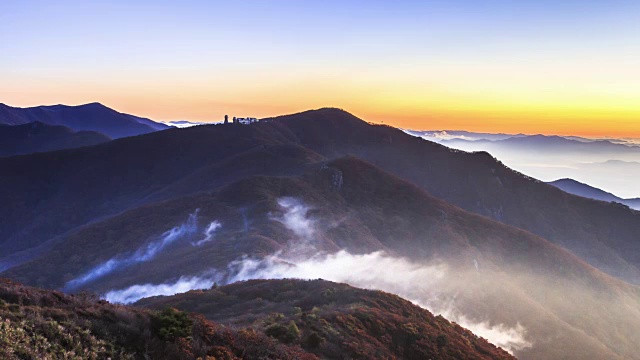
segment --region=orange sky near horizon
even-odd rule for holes
[[[23,107],[58,104],[76,105],[92,102],[100,102],[118,111],[161,121],[183,120],[213,122],[221,120],[225,114],[233,116],[269,117],[324,107],[334,107],[343,109],[367,121],[386,124],[396,127],[419,130],[464,130],[478,132],[571,135],[591,137],[627,137],[640,138],[640,109],[626,108],[622,110],[616,108],[607,109],[593,105],[568,107],[545,107],[538,104],[505,104],[494,103],[489,106],[479,107],[476,101],[463,99],[442,101],[429,100],[428,95],[423,102],[418,96],[398,100],[393,96],[376,95],[356,97],[343,94],[339,91],[323,93],[308,97],[303,93],[285,93],[272,91],[268,93],[254,92],[244,96],[240,93],[222,97],[218,94],[208,97],[204,95],[169,94],[152,90],[137,94],[123,92],[95,94],[89,92],[69,93],[69,87],[65,91],[36,96],[32,93],[0,94],[2,101],[11,106]]]
[[[392,64],[369,63],[365,66],[330,66],[311,63],[299,66],[296,72],[288,71],[287,64],[231,65],[226,68],[211,66],[189,69],[163,69],[144,67],[126,70],[108,69],[96,75],[93,69],[86,72],[75,70],[36,73],[27,77],[19,73],[7,75],[0,86],[0,102],[19,107],[58,104],[75,105],[92,102],[100,102],[119,111],[160,121],[183,120],[211,122],[221,120],[226,113],[232,116],[269,117],[323,107],[341,108],[365,120],[403,128],[433,130],[463,130],[479,132],[491,132],[570,135],[596,137],[640,137],[640,80],[640,69],[633,66],[630,60],[618,61],[617,66],[600,67],[594,59],[576,66],[569,60],[551,63],[511,62],[498,65],[487,59],[476,58],[474,62],[444,63],[438,61],[408,63],[400,68]]]
[[[97,101],[119,111],[158,120],[220,121],[226,113],[232,116],[268,117],[323,107],[339,107],[365,120],[410,129],[572,135],[595,137],[640,137],[640,1],[512,1],[430,0],[397,2],[348,0],[316,2],[288,0],[273,2],[239,2],[186,0],[182,2],[112,0],[108,1],[46,0],[22,1],[0,1],[0,102],[17,107],[58,104],[75,105]]]

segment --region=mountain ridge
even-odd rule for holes
[[[584,197],[607,202],[614,202],[626,205],[635,210],[640,210],[640,198],[625,199],[600,189],[570,178],[564,178],[547,183],[572,194]]]
[[[159,309],[168,306],[201,313],[208,318],[232,326],[246,326],[248,322],[260,331],[284,337],[275,331],[293,321],[303,334],[293,341],[304,349],[323,358],[340,358],[347,356],[354,358],[391,358],[414,359],[436,358],[475,359],[494,359],[511,357],[504,351],[485,343],[483,339],[462,330],[460,326],[428,312],[397,296],[379,291],[363,290],[318,279],[314,280],[250,280],[202,291],[193,291],[172,297],[162,297],[148,298],[138,302],[136,306]],[[333,348],[324,343],[339,344]]]
[[[60,185],[73,196],[77,191],[71,184],[81,184],[89,179],[96,184],[83,190],[86,202],[104,199],[103,208],[89,207],[81,216],[88,217],[118,213],[150,196],[149,202],[172,198],[172,194],[154,195],[181,179],[231,155],[265,146],[292,144],[329,159],[351,154],[409,181],[431,194],[470,211],[531,231],[564,246],[603,270],[630,281],[640,278],[640,252],[621,251],[625,244],[635,239],[635,217],[623,209],[564,194],[556,188],[514,172],[486,153],[463,153],[406,134],[400,130],[386,126],[369,124],[343,111],[332,109],[322,109],[265,120],[253,125],[210,125],[159,132],[134,139],[121,139],[79,151],[67,150],[56,155],[38,154],[26,158],[0,160],[1,165],[10,173],[34,161],[21,176],[25,181],[11,185],[12,178],[0,179],[6,186],[17,187],[14,191],[5,194],[5,201],[24,190],[26,186],[36,186],[29,192],[40,195],[31,200],[26,195],[27,203],[56,201],[53,196],[42,192],[48,187],[43,184],[63,181],[36,169],[46,169],[36,163],[55,164],[63,160],[62,172],[74,170],[75,174]],[[183,186],[180,195],[215,190],[217,175],[215,170],[199,180],[196,187]],[[16,227],[28,217],[19,214],[18,208],[0,218],[0,231],[6,232],[8,227]],[[22,232],[43,231],[46,227],[48,234],[66,224],[48,222],[30,230],[38,222],[30,221],[21,225]],[[95,170],[86,175],[80,170],[88,166],[88,159],[103,157],[106,161],[90,164]],[[606,233],[611,224],[617,224],[620,233],[615,240]],[[269,169],[257,161],[252,174],[263,173]],[[566,217],[566,209],[571,209],[571,223],[557,220]],[[594,231],[586,232],[582,230],[586,226],[595,226]],[[139,148],[153,149],[143,156]],[[57,215],[43,215],[43,222]],[[121,184],[114,189],[114,176]],[[29,236],[32,242],[40,242],[37,237]],[[19,234],[2,236],[15,239]],[[587,253],[585,246],[595,250]],[[139,176],[145,170],[149,176]],[[133,171],[123,172],[129,166]],[[548,209],[543,212],[533,209]]]
[[[38,121],[19,125],[0,125],[0,156],[5,156],[22,155],[37,152],[45,152],[94,145],[112,140],[101,132],[91,131],[75,131],[63,125],[49,125]]]
[[[25,108],[14,107],[0,103],[0,124],[11,125],[19,125],[31,122],[37,121],[51,125],[64,125],[76,131],[96,131],[102,133],[111,138],[118,138],[139,135],[170,128],[169,126],[144,118],[119,112],[97,102],[74,106],[70,106],[61,104],[29,107]]]

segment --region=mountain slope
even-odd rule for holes
[[[628,206],[633,209],[640,210],[640,199],[624,199],[602,190],[572,179],[561,179],[547,183],[567,192],[579,196],[602,201],[620,203]]]
[[[78,151],[70,150],[53,154],[38,154],[18,159],[1,159],[0,165],[6,172],[0,176],[0,200],[9,205],[0,213],[0,253],[8,255],[37,246],[95,219],[112,216],[135,206],[203,191],[213,191],[235,179],[258,174],[294,173],[320,158],[330,159],[352,154],[415,184],[425,191],[465,209],[532,232],[565,247],[603,271],[631,282],[640,280],[640,249],[634,246],[640,229],[638,214],[626,208],[569,195],[558,189],[512,171],[486,153],[464,153],[408,135],[391,127],[368,124],[345,112],[333,109],[322,109],[265,120],[252,126],[216,125],[164,131],[133,139],[121,139]],[[231,160],[234,155],[246,163],[235,166]],[[269,162],[260,160],[251,152],[262,153]],[[288,147],[300,155],[288,156],[289,151],[278,151]]]
[[[5,359],[102,359],[199,359],[206,358],[241,359],[316,359],[318,358],[297,348],[285,345],[249,330],[232,330],[206,320],[197,314],[189,315],[170,309],[157,312],[109,304],[103,301],[97,301],[88,294],[69,296],[56,291],[47,291],[22,285],[0,278],[0,358]]]
[[[143,300],[136,305],[159,309],[170,306],[186,311],[203,313],[208,319],[233,326],[251,326],[274,337],[300,345],[303,349],[325,359],[359,358],[412,359],[503,359],[512,358],[509,354],[457,325],[434,315],[396,296],[382,292],[357,289],[346,285],[320,280],[307,281],[299,280],[256,280],[228,285],[205,291],[193,291],[171,297],[157,297]],[[296,336],[288,337],[287,329],[293,321],[300,333]]]
[[[0,183],[5,187],[0,193],[0,200],[8,206],[0,209],[0,256],[38,246],[78,226],[106,216],[113,216],[129,208],[155,199],[155,201],[173,197],[172,192],[159,197],[166,187],[173,186],[190,193],[218,187],[249,174],[268,174],[274,171],[294,171],[320,156],[304,148],[286,145],[290,140],[275,132],[256,126],[213,125],[184,129],[172,129],[137,138],[126,138],[84,149],[30,155],[26,157],[0,159],[0,165],[5,171],[0,176]],[[195,177],[196,185],[179,185],[181,181],[200,170],[207,172],[208,177]]]
[[[148,133],[169,128],[169,126],[146,119],[118,112],[98,103],[93,103],[75,106],[58,105],[23,108],[13,107],[0,103],[0,124],[11,125],[19,125],[34,122],[40,122],[50,125],[62,125],[77,131],[97,131],[111,138],[118,138]]]
[[[345,251],[355,257],[347,262],[331,264],[331,257],[313,261],[330,262],[313,268],[325,269],[359,263],[359,256],[371,257],[374,252],[382,251],[393,259],[407,259],[413,263],[408,269],[446,265],[442,276],[410,278],[412,284],[403,284],[404,270],[390,270],[381,274],[403,274],[401,278],[378,285],[360,282],[358,278],[333,279],[371,287],[402,285],[385,289],[429,305],[430,299],[440,299],[438,309],[455,300],[455,308],[477,324],[487,321],[509,328],[526,327],[526,340],[533,342],[533,347],[516,347],[512,349],[521,358],[582,358],[596,355],[600,358],[633,358],[636,347],[625,334],[640,330],[640,298],[638,289],[598,271],[560,247],[527,232],[469,213],[426,194],[419,188],[355,158],[344,158],[311,166],[303,176],[251,177],[234,182],[213,193],[188,196],[143,206],[97,223],[88,225],[65,237],[42,256],[6,271],[5,276],[46,287],[63,287],[69,291],[91,289],[114,299],[138,298],[162,289],[184,289],[182,283],[208,287],[216,281],[222,283],[263,275],[252,270],[247,273],[245,257],[256,260],[258,269],[277,269],[267,273],[285,277],[321,277],[322,273],[298,273],[280,269],[278,264],[287,263],[304,270],[318,254],[334,254]],[[363,264],[364,268],[340,271],[344,273],[373,272],[371,265]],[[208,230],[215,222],[219,224],[214,233]],[[286,203],[281,199],[298,199]],[[613,328],[627,329],[621,333]]]
[[[345,112],[333,109],[323,109],[274,118],[273,122],[295,133],[301,144],[320,154],[330,158],[347,154],[352,154],[415,184],[433,195],[465,209],[532,232],[567,248],[593,265],[609,273],[634,283],[640,280],[640,250],[634,246],[640,229],[639,214],[626,208],[569,195],[553,187],[515,172],[486,153],[464,153],[406,134],[400,130],[385,126],[370,125]]]
[[[112,140],[101,133],[93,131],[82,131],[76,132],[65,126],[49,125],[39,122],[35,122],[22,125],[0,125],[0,156],[8,156],[73,148],[94,145],[105,142]]]

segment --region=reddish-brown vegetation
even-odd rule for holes
[[[197,314],[187,315],[176,310],[158,312],[111,304],[96,299],[87,294],[71,296],[55,291],[47,291],[21,285],[8,280],[0,279],[0,358],[5,359],[148,359],[291,359],[313,360],[317,358],[299,348],[280,344],[275,340],[249,329],[235,330],[216,324]]]
[[[304,349],[323,358],[344,359],[512,359],[511,355],[455,324],[394,295],[378,291],[364,290],[322,280],[305,281],[301,280],[253,280],[215,288],[208,291],[194,291],[170,297],[159,297],[144,299],[137,305],[158,308],[170,306],[183,310],[200,312],[210,319],[235,326],[250,326],[285,343],[298,344]]]

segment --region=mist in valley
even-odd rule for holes
[[[66,283],[64,289],[68,291],[74,290],[81,286],[99,279],[117,271],[120,271],[132,265],[149,261],[169,245],[185,237],[196,233],[198,226],[197,222],[198,216],[197,208],[188,218],[185,222],[172,228],[164,233],[157,239],[151,241],[131,253],[117,255],[93,267],[81,275]],[[194,243],[194,247],[210,240],[211,236],[220,224],[213,222],[205,231],[205,238]]]
[[[570,354],[573,358],[596,351],[606,355],[614,343],[621,357],[638,347],[618,330],[640,331],[640,307],[637,296],[626,294],[621,298],[605,293],[587,280],[555,277],[553,273],[518,267],[500,268],[477,259],[463,264],[431,259],[423,261],[411,260],[382,251],[353,253],[343,250],[333,253],[318,251],[315,245],[322,229],[317,218],[309,215],[311,208],[298,198],[282,198],[277,201],[283,213],[269,215],[271,219],[289,229],[295,237],[282,250],[264,257],[241,257],[231,262],[224,268],[210,268],[198,274],[185,274],[162,283],[141,283],[105,292],[102,297],[111,302],[120,303],[132,303],[144,297],[174,294],[194,289],[207,289],[213,286],[253,279],[280,279],[284,278],[313,279],[321,278],[362,288],[380,290],[395,294],[461,325],[521,358],[562,357]],[[200,228],[198,237],[208,238],[215,223]],[[620,308],[602,309],[605,305],[619,304]]]

